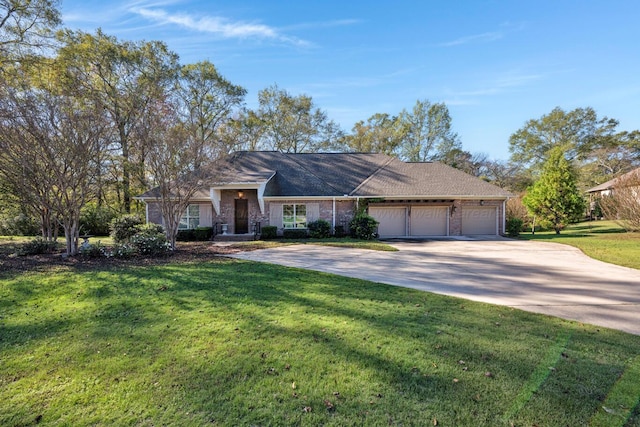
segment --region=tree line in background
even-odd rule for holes
[[[346,133],[306,95],[293,95],[275,85],[259,91],[257,109],[244,108],[245,89],[225,79],[212,63],[180,64],[179,57],[159,41],[123,41],[97,30],[94,34],[62,28],[57,0],[0,0],[0,198],[4,207],[0,218],[23,218],[23,229],[35,218],[44,239],[53,241],[60,229],[64,230],[69,255],[78,252],[78,236],[115,216],[141,209],[132,197],[156,186],[166,224],[166,235],[173,247],[180,218],[195,191],[206,181],[216,159],[235,150],[276,150],[292,153],[328,151],[380,152],[408,161],[440,161],[521,195],[530,190],[525,202],[529,211],[560,230],[563,224],[575,218],[580,207],[568,200],[564,214],[550,213],[541,208],[544,204],[558,206],[566,202],[543,197],[547,192],[576,193],[640,165],[640,132],[617,132],[618,121],[598,117],[593,108],[579,108],[568,112],[558,108],[538,119],[530,120],[509,138],[510,161],[491,161],[485,154],[465,152],[446,105],[419,99],[412,108],[393,115],[381,112],[357,123]],[[563,179],[576,181],[570,190],[553,187],[550,173],[564,167]]]

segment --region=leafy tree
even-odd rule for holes
[[[589,154],[582,169],[583,185],[585,188],[591,187],[619,176],[639,166],[640,166],[640,131],[627,132],[625,131],[601,139],[598,145]]]
[[[195,159],[199,162],[208,157],[214,159],[227,152],[226,147],[218,143],[221,138],[221,129],[229,121],[232,114],[241,104],[246,93],[245,89],[231,83],[218,73],[214,65],[208,61],[183,66],[180,71],[180,79],[176,82],[175,91],[175,99],[178,103],[180,118],[194,143],[203,152]],[[197,163],[192,166],[197,170],[201,164]]]
[[[170,86],[175,80],[178,69],[177,55],[169,51],[164,43],[155,41],[149,42],[137,42],[121,41],[98,30],[95,34],[67,30],[59,34],[59,40],[63,45],[56,60],[60,74],[57,78],[64,80],[68,89],[78,96],[104,110],[109,118],[113,144],[110,159],[104,159],[116,168],[113,173],[118,183],[116,189],[121,195],[122,207],[125,212],[130,212],[134,187],[141,190],[148,187],[144,165],[145,151],[146,147],[137,137],[137,129],[143,121],[149,105],[162,99]]]
[[[349,151],[355,152],[393,154],[398,150],[406,134],[406,129],[404,124],[399,116],[391,116],[385,113],[377,113],[368,118],[367,122],[361,121],[357,122],[353,127],[351,134],[344,137],[343,141]]]
[[[265,130],[261,133],[261,148],[291,153],[318,152],[336,149],[342,133],[338,125],[333,121],[329,119],[326,113],[315,106],[311,97],[306,95],[293,96],[280,88],[274,85],[259,92],[259,107],[255,115],[260,120],[251,124],[260,123]]]
[[[450,158],[451,152],[462,148],[458,135],[451,130],[451,118],[446,103],[432,103],[427,100],[422,101],[418,100],[410,113],[405,110],[399,116],[403,130],[402,141],[397,149],[398,157],[406,161],[417,162],[440,160]]]
[[[565,154],[561,147],[556,147],[550,150],[548,159],[545,163],[540,177],[528,191],[522,201],[532,215],[551,225],[557,234],[570,222],[578,220],[585,210],[585,202],[580,191],[577,187],[577,175],[570,162],[565,158]]]
[[[509,149],[512,161],[536,168],[543,164],[549,156],[552,149],[560,147],[569,161],[578,160],[584,160],[603,139],[612,135],[618,125],[617,121],[606,117],[599,119],[594,109],[590,107],[577,109],[567,112],[556,106],[548,115],[543,115],[539,120],[529,120],[524,127],[512,134],[509,141]]]
[[[51,36],[53,30],[61,23],[58,0],[0,0],[0,65],[13,58],[26,54],[31,49],[43,46],[47,38]]]
[[[219,134],[221,143],[226,147],[226,151],[230,152],[238,150],[255,151],[261,149],[262,140],[266,131],[263,121],[253,110],[243,109],[237,113],[221,126]]]

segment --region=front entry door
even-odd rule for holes
[[[248,229],[248,199],[235,199],[235,234],[247,234],[249,230]]]

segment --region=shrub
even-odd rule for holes
[[[118,243],[113,246],[111,251],[107,256],[112,256],[118,258],[129,258],[133,257],[136,253],[136,247],[130,243]]]
[[[284,229],[283,232],[283,237],[286,239],[303,239],[308,237],[308,234],[306,229]]]
[[[308,223],[308,228],[310,237],[315,238],[326,238],[330,237],[331,233],[331,227],[330,223],[323,219],[319,219]]]
[[[195,234],[195,230],[193,229],[182,229],[177,232],[176,236],[176,240],[179,241],[195,241],[196,239]]]
[[[378,238],[377,229],[379,223],[372,217],[366,214],[362,213],[355,216],[350,223],[350,227],[352,236],[358,239],[365,240],[372,240]]]
[[[343,225],[336,225],[334,229],[334,236],[337,237],[344,237],[346,234],[345,230]]]
[[[150,224],[149,226],[141,227],[141,230],[131,238],[131,243],[137,250],[139,254],[147,256],[163,256],[171,252],[171,246],[163,232],[158,232],[158,226]]]
[[[211,227],[198,227],[194,230],[194,234],[195,240],[200,241],[205,241],[210,240],[213,235],[213,228]]]
[[[18,213],[20,214],[0,218],[0,235],[8,235],[15,236],[19,235],[30,236],[37,235],[40,230],[40,225],[35,219],[23,213]]]
[[[263,226],[261,230],[261,239],[266,240],[273,239],[277,238],[277,227],[275,226]]]
[[[137,215],[124,215],[114,219],[111,223],[111,236],[116,243],[119,243],[128,241],[136,234],[140,231],[143,224],[143,219]]]
[[[99,240],[98,242],[91,244],[92,243],[86,244],[81,244],[79,250],[79,254],[84,257],[91,258],[97,258],[109,255],[106,248]]]
[[[518,237],[522,229],[524,223],[522,219],[516,217],[512,217],[507,219],[506,226],[506,231],[508,236],[511,237]]]
[[[21,256],[32,255],[36,255],[41,254],[50,253],[54,252],[57,246],[57,243],[53,241],[48,241],[41,238],[36,238],[22,245],[17,254]]]
[[[149,223],[139,227],[139,231],[135,234],[140,234],[140,233],[149,235],[158,234],[164,234],[164,229],[161,225],[153,223]]]
[[[87,234],[105,236],[110,234],[111,229],[110,227],[112,222],[116,215],[110,208],[104,207],[100,207],[94,204],[92,204],[84,207],[81,212],[80,219],[81,231]]]

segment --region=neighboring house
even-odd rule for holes
[[[591,188],[586,191],[590,196],[591,200],[598,197],[607,196],[611,195],[614,190],[616,186],[625,185],[624,183],[630,182],[635,178],[636,182],[640,177],[640,167],[629,172],[611,180],[605,182],[597,186]]]
[[[215,179],[195,195],[183,218],[181,228],[223,225],[229,234],[251,233],[253,224],[276,226],[280,235],[284,229],[306,228],[308,223],[321,218],[329,222],[333,227],[342,225],[346,230],[359,202],[368,202],[368,213],[379,221],[379,237],[486,235],[505,234],[505,204],[511,194],[496,186],[441,163],[409,163],[381,154],[337,153],[290,154],[278,152],[237,152],[227,157],[216,169]],[[148,222],[163,223],[155,191],[151,190],[137,198],[146,201]]]
[[[598,201],[603,197],[611,196],[617,191],[615,190],[628,189],[632,191],[628,195],[640,202],[640,168],[637,168],[629,172],[618,177],[591,188],[586,191],[589,196],[589,212],[586,213],[591,217],[598,217],[602,216],[602,213],[598,207],[600,202]]]

